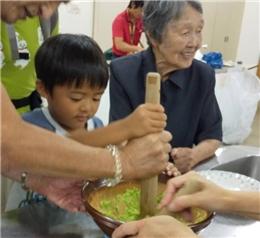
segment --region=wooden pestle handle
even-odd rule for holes
[[[158,179],[158,176],[155,176],[150,178],[141,181],[141,196],[140,205],[141,217],[151,216],[155,215],[156,211],[157,203]],[[160,92],[161,78],[159,74],[157,73],[151,72],[147,74],[146,81],[146,89],[145,102],[148,103],[152,103],[159,104],[160,102]]]
[[[173,198],[174,199],[179,196],[191,194],[199,190],[199,183],[195,180],[191,179],[191,180],[186,181],[184,185],[176,192]],[[156,214],[159,215],[171,215],[172,213],[172,212],[168,210],[168,209],[164,207]]]

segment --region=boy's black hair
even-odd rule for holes
[[[106,88],[109,76],[108,71],[108,67],[103,53],[95,41],[86,35],[66,34],[60,34],[49,38],[44,42],[38,50],[35,57],[35,66],[37,78],[42,81],[47,90],[52,93],[54,86],[59,85],[66,85],[79,87],[85,83],[86,83],[91,87]]]
[[[130,0],[130,1],[127,8],[140,8],[138,7],[143,8],[144,4],[144,1],[134,0]]]

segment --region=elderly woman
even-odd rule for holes
[[[202,13],[203,13],[201,4],[196,1],[160,1],[146,1],[144,8],[144,24],[145,32],[148,38],[149,46],[147,50],[140,53],[115,60],[111,64],[110,99],[111,104],[110,111],[110,121],[118,120],[128,115],[140,104],[144,102],[145,98],[145,79],[148,72],[158,72],[161,76],[161,103],[164,107],[168,118],[166,129],[173,134],[172,149],[171,155],[177,167],[182,173],[190,170],[197,164],[213,155],[222,140],[222,128],[221,124],[222,120],[221,113],[214,93],[215,79],[215,75],[214,70],[204,63],[194,59],[195,52],[201,47],[202,39],[202,31],[204,23]]]

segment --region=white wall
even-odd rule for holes
[[[59,8],[59,15],[60,19],[59,24],[61,34],[62,33],[78,33],[85,34],[89,36],[93,36],[93,1],[83,1],[75,0],[67,4],[62,4]]]
[[[94,2],[94,29],[93,36],[94,38],[98,43],[103,51],[104,51],[112,47],[112,23],[115,17],[124,10],[125,10],[127,6],[129,1],[127,0],[106,0],[108,1],[101,0],[103,1],[99,0]]]
[[[81,33],[93,37],[94,32],[93,28],[94,20],[93,22],[94,16],[94,12],[96,12],[94,9],[96,3],[92,1],[88,0],[76,0],[67,4],[63,4],[59,7],[60,27],[60,33]],[[96,115],[102,120],[105,125],[108,124],[109,102],[109,86],[108,86],[101,100],[99,109]],[[96,21],[100,17],[105,14],[99,13]],[[104,9],[109,13],[111,8]],[[100,42],[97,43],[101,46]],[[105,31],[102,33],[105,34]],[[108,38],[110,34],[109,32]]]
[[[109,121],[109,111],[110,105],[109,88],[109,82],[108,85],[101,99],[99,108],[96,114],[97,117],[101,119],[105,126],[106,125],[107,125]]]
[[[85,0],[82,1],[76,0],[67,4],[62,4],[59,8],[60,25],[59,25],[61,33],[81,33],[93,37],[93,31],[94,3],[93,1]],[[108,86],[106,90],[102,97],[99,109],[96,115],[102,120],[104,124],[108,124],[109,103]]]
[[[257,65],[259,60],[260,52],[260,17],[259,13],[260,9],[260,3],[257,1],[246,0],[243,19],[242,22],[241,30],[238,49],[237,54],[237,61],[243,61],[244,65],[249,66],[249,67]]]

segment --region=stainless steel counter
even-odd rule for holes
[[[88,215],[81,213],[70,213],[58,208],[50,203],[46,202],[45,203],[37,204],[14,210],[8,213],[2,214],[2,224],[1,222],[2,237],[7,238],[21,237],[32,238],[81,238],[85,237],[90,238],[96,238],[103,237],[103,234]],[[238,238],[251,237],[249,238],[259,237],[260,231],[260,222],[245,219],[232,216],[223,216],[217,214],[210,225],[200,232],[200,237],[207,238],[215,237],[228,238],[234,237]],[[230,146],[217,150],[217,156],[197,166],[195,170],[199,171],[209,169],[219,164],[237,159],[249,155],[260,155],[260,149],[255,147],[241,146]]]

